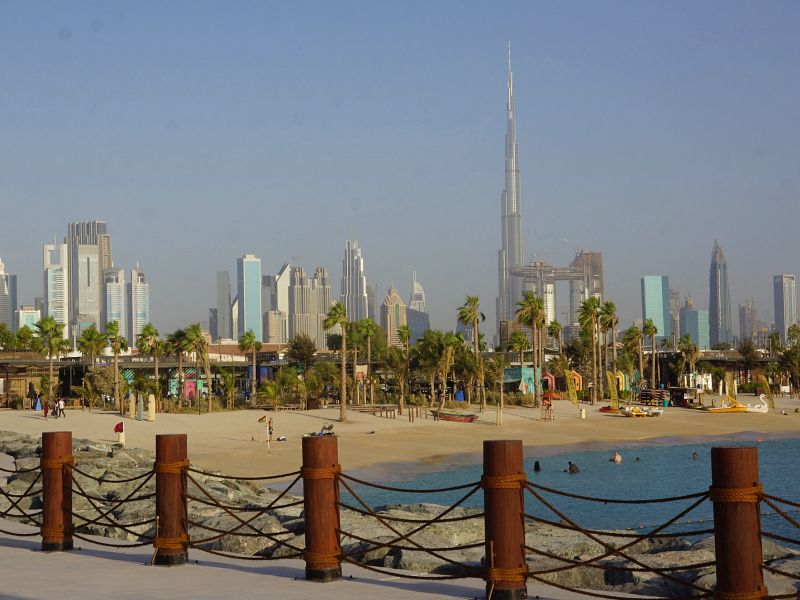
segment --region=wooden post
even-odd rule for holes
[[[757,600],[767,595],[761,570],[762,552],[759,507],[759,498],[761,491],[758,472],[758,452],[756,447],[721,447],[711,449],[712,481],[711,492],[714,518],[717,586],[715,595],[718,600],[729,598]]]
[[[341,579],[341,552],[338,531],[340,525],[338,500],[339,496],[336,475],[339,471],[337,436],[311,436],[302,438],[302,453],[303,465],[301,471],[303,479],[304,499],[305,541],[306,580],[325,582]]]
[[[46,432],[42,434],[42,451],[40,464],[42,473],[42,499],[43,507],[41,533],[42,537],[42,550],[47,552],[72,550],[73,546],[72,531],[72,472],[69,466],[75,463],[72,454],[72,432]]]
[[[188,559],[187,508],[186,497],[186,468],[190,465],[187,456],[187,434],[182,434],[156,435],[156,457],[154,468],[156,475],[156,513],[157,523],[154,544],[155,551],[153,563],[157,565],[172,566],[186,563]]]
[[[484,491],[486,558],[486,597],[492,600],[519,600],[527,597],[526,580],[527,568],[524,549],[525,537],[523,514],[523,483],[526,479],[523,464],[522,442],[518,440],[486,440],[483,444],[483,454],[484,458],[482,484]]]

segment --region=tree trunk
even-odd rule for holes
[[[342,338],[341,357],[341,378],[340,401],[340,421],[342,422],[346,421],[346,407],[347,393],[346,370],[346,336],[343,332]]]
[[[255,346],[252,349],[252,364],[251,387],[251,396],[250,401],[251,405],[256,403],[256,355]]]
[[[367,380],[369,383],[369,400],[370,404],[374,404],[374,387],[372,382],[371,369],[371,336],[367,336]]]
[[[655,335],[651,335],[651,359],[652,363],[651,370],[651,377],[653,390],[657,387],[656,380],[656,370],[655,372],[656,364],[656,354],[655,356],[656,348]]]
[[[52,405],[53,395],[53,378],[54,380],[53,371],[53,359],[52,354],[48,354],[49,366],[49,370],[48,393],[48,400]]]
[[[183,404],[184,382],[183,359],[183,353],[179,352],[177,357],[178,361],[178,413],[182,413]]]
[[[124,416],[124,411],[123,409],[119,392],[119,380],[118,359],[118,355],[116,351],[114,353],[114,378],[115,398],[120,410],[120,414]]]
[[[157,396],[157,400],[156,405],[159,412],[163,411],[162,402],[162,393],[159,375],[159,371],[158,356],[155,354],[153,355],[154,361],[155,379],[158,391]]]
[[[591,337],[592,351],[592,392],[590,395],[590,400],[591,404],[595,404],[596,392],[596,361],[597,357],[596,336],[596,329],[593,323],[592,325]]]
[[[209,359],[207,354],[204,354],[203,358],[204,362],[204,367],[206,378],[207,389],[208,397],[208,408],[207,412],[211,412],[212,397],[211,373],[210,368]]]

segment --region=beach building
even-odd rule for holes
[[[357,240],[347,240],[345,244],[345,253],[342,272],[340,300],[345,307],[349,321],[354,322],[367,318],[369,314],[366,277],[365,277],[363,256]]]
[[[149,283],[146,279],[145,275],[137,263],[136,267],[130,271],[130,279],[127,285],[127,294],[126,294],[128,318],[129,325],[127,334],[129,339],[129,343],[134,344],[144,327],[151,321],[150,310],[150,292]]]
[[[797,299],[796,276],[793,274],[783,274],[773,276],[773,284],[775,323],[776,330],[780,333],[782,342],[785,344],[787,340],[787,336],[789,327],[797,322]]]
[[[398,331],[399,327],[407,325],[406,306],[397,290],[391,285],[381,307],[381,326],[386,335],[387,345],[392,346],[401,347],[403,343],[400,338]]]
[[[731,342],[732,325],[727,261],[721,247],[715,242],[711,260],[709,284],[709,310],[710,342],[712,346],[722,343]]]
[[[0,323],[4,324],[10,331],[15,331],[14,326],[14,315],[17,308],[17,281],[16,276],[5,272],[5,268],[1,259],[0,262]]]
[[[681,309],[680,314],[680,322],[681,326],[680,333],[681,337],[688,334],[700,350],[707,350],[710,348],[709,325],[709,318],[708,311],[704,310],[697,310],[694,306],[694,302],[692,298],[687,298],[685,304]]]
[[[669,281],[668,276],[654,275],[648,275],[641,278],[642,317],[644,321],[648,319],[652,320],[658,331],[655,339],[660,342],[665,339],[672,339],[672,319],[669,290]]]
[[[246,254],[237,259],[238,334],[240,338],[245,332],[252,330],[257,341],[263,341],[262,320],[262,304],[261,300],[262,282],[261,259],[251,254]]]
[[[69,291],[68,287],[69,279],[67,243],[43,245],[43,264],[44,294],[42,315],[51,317],[58,323],[64,325],[63,334],[65,338],[69,338]]]

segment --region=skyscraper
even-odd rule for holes
[[[357,240],[347,240],[345,246],[345,254],[343,263],[340,300],[345,307],[349,321],[358,321],[368,317],[368,302],[366,278],[364,272],[364,261]]]
[[[796,276],[792,274],[784,274],[774,276],[773,281],[775,324],[776,330],[780,333],[782,341],[785,345],[787,338],[788,330],[791,325],[797,323],[797,301]]]
[[[5,324],[9,331],[15,331],[15,325],[14,318],[17,306],[16,275],[12,275],[5,272],[4,265],[0,259],[0,323]]]
[[[111,268],[104,271],[103,288],[104,286],[104,309],[102,315],[102,326],[104,330],[109,323],[116,321],[119,327],[118,331],[120,336],[128,336],[128,321],[126,313],[126,285],[124,273],[124,269]],[[128,342],[132,343],[129,337]]]
[[[308,277],[303,269],[295,266],[291,271],[291,277],[289,289],[289,308],[288,312],[289,340],[299,335],[306,335],[314,341],[318,349],[325,349],[327,333],[324,328],[324,322],[328,310],[333,302],[332,288],[327,270],[320,268],[316,269],[313,278]]]
[[[41,319],[41,312],[33,306],[29,306],[21,305],[15,312],[16,332],[24,326],[33,331],[37,322]]]
[[[104,293],[103,278],[105,270],[113,267],[111,237],[107,232],[107,224],[103,221],[69,223],[66,241],[68,248],[69,297],[70,321],[73,336],[79,336],[84,329],[93,324],[102,329],[106,323],[101,323],[104,310]]]
[[[264,275],[262,283],[262,294],[264,314],[265,339],[270,343],[284,343],[288,341],[289,289],[291,281],[291,272],[292,268],[289,263],[285,263],[276,275]]]
[[[416,272],[412,273],[412,282],[410,299],[407,311],[407,321],[410,331],[410,343],[415,344],[422,336],[425,331],[430,328],[430,319],[427,311],[425,291],[423,287],[416,278]]]
[[[58,323],[64,325],[63,334],[65,338],[69,339],[69,284],[68,247],[66,243],[44,244],[43,249],[44,305],[43,315],[52,317]]]
[[[710,346],[709,339],[709,318],[708,311],[695,309],[693,299],[687,298],[685,304],[680,310],[680,336],[689,335],[694,343],[701,350],[708,350]]]
[[[740,341],[750,340],[755,341],[758,324],[755,298],[739,305],[739,321]]]
[[[710,269],[709,308],[710,342],[712,346],[717,344],[730,342],[732,325],[727,262],[721,247],[715,242],[712,254]]]
[[[670,306],[669,281],[667,276],[649,276],[641,277],[642,320],[651,319],[657,329],[657,340],[672,339],[672,322]]]
[[[135,268],[130,270],[130,280],[127,285],[127,302],[129,326],[128,333],[130,343],[134,344],[145,325],[151,321],[150,312],[150,289],[144,273],[137,264]]]
[[[506,113],[507,125],[505,141],[505,188],[501,195],[501,248],[498,254],[498,273],[499,291],[496,303],[497,329],[499,335],[500,323],[514,318],[516,304],[522,295],[522,281],[511,275],[510,269],[523,266],[523,245],[521,225],[520,175],[518,165],[513,89],[513,77],[511,65],[511,52],[509,45],[507,93],[507,109]]]
[[[228,271],[216,271],[216,340],[223,339],[232,339],[234,335],[231,296],[231,290],[230,275]]]
[[[386,335],[387,345],[400,347],[402,343],[398,331],[399,327],[407,325],[406,314],[406,307],[398,291],[391,285],[381,307],[381,325]]]
[[[238,308],[238,334],[239,338],[249,330],[252,330],[257,341],[263,341],[262,328],[262,311],[261,294],[262,282],[261,259],[251,254],[246,254],[237,260],[237,286]]]

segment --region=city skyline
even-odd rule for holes
[[[772,275],[799,272],[800,243],[791,227],[800,217],[796,108],[799,96],[797,3],[710,2],[680,10],[666,4],[582,6],[578,16],[565,5],[506,2],[499,8],[444,2],[428,6],[361,6],[356,11],[338,11],[320,2],[305,8],[250,5],[226,12],[200,1],[188,12],[178,3],[156,14],[145,6],[128,5],[123,14],[108,6],[76,3],[47,10],[24,4],[9,7],[0,32],[11,49],[3,60],[8,83],[0,111],[0,131],[16,144],[0,150],[7,172],[0,203],[9,219],[0,248],[7,272],[19,275],[19,304],[30,304],[41,294],[41,244],[63,234],[63,222],[103,218],[114,230],[114,256],[127,266],[138,260],[148,268],[153,320],[162,331],[205,320],[215,292],[212,273],[229,267],[230,257],[254,251],[273,269],[299,255],[305,265],[323,265],[337,278],[341,239],[358,238],[367,258],[371,282],[406,281],[413,269],[426,284],[433,327],[451,328],[454,311],[467,294],[479,295],[489,324],[493,323],[497,283],[497,198],[504,185],[503,166],[508,40],[513,43],[519,171],[524,174],[522,236],[526,241],[525,259],[565,265],[580,247],[604,253],[606,298],[615,301],[624,324],[640,313],[638,283],[644,273],[667,273],[674,288],[707,307],[708,247],[715,236],[726,249],[732,306],[755,295],[759,314],[773,320]],[[337,32],[355,30],[364,35],[348,37]]]

